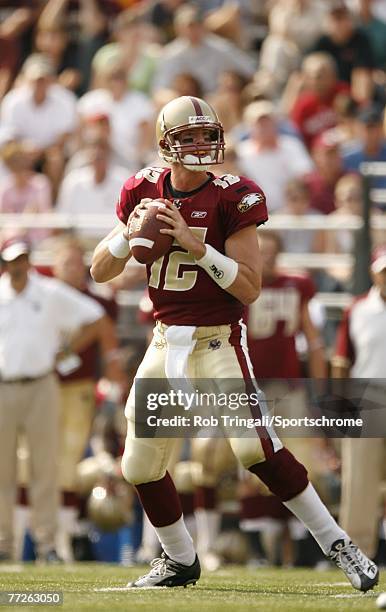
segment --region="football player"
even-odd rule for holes
[[[148,267],[149,294],[154,306],[156,322],[154,337],[137,372],[136,378],[174,379],[184,377],[221,380],[239,379],[248,391],[254,385],[254,378],[246,343],[246,327],[242,320],[243,306],[256,300],[260,292],[261,266],[256,228],[268,219],[264,193],[255,183],[243,177],[228,175],[217,177],[210,172],[211,166],[222,162],[225,148],[223,129],[213,108],[202,99],[185,96],[170,101],[159,113],[156,130],[160,156],[169,164],[169,168],[146,168],[127,180],[122,189],[117,206],[119,224],[96,248],[93,258],[91,272],[96,282],[106,282],[122,272],[131,255],[127,223],[152,200],[161,198],[166,208],[157,216],[171,227],[159,230],[174,237],[170,251]],[[122,470],[127,481],[135,485],[145,511],[157,534],[164,552],[161,558],[153,561],[149,572],[129,585],[135,587],[181,586],[196,583],[200,576],[200,564],[184,522],[177,492],[166,466],[176,440],[163,437],[141,438],[135,436],[135,394],[133,385],[125,410],[128,427]],[[252,438],[247,430],[229,439],[233,451],[244,467],[259,477],[308,528],[323,550],[345,573],[355,588],[368,591],[378,580],[378,568],[363,555],[333,519],[308,480],[306,470],[282,444],[273,431],[260,426]],[[265,406],[261,404],[254,413],[261,417]],[[137,405],[137,414],[147,409]]]

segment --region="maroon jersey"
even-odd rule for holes
[[[178,198],[172,196],[168,185],[170,168],[145,168],[127,180],[122,189],[117,207],[117,215],[125,225],[133,208],[144,198],[166,198],[174,201],[185,221],[199,239],[215,248],[221,253],[225,253],[225,241],[234,233],[250,225],[257,226],[267,221],[268,217],[264,195],[259,187],[252,181],[246,178],[230,175],[218,177],[209,172],[207,182],[199,188]],[[219,287],[200,266],[194,263],[194,258],[174,241],[168,254],[147,267],[149,294],[154,306],[154,317],[166,324],[205,326],[226,324],[238,321],[243,313],[243,306],[237,299]]]
[[[304,180],[308,187],[310,192],[310,200],[312,203],[312,208],[326,215],[336,210],[335,199],[335,188],[338,181],[343,175],[343,171],[337,176],[333,183],[329,183],[316,169],[312,172],[305,176],[303,180]]]
[[[296,350],[295,341],[296,335],[300,328],[302,306],[315,295],[315,289],[313,283],[309,277],[281,274],[269,283],[263,283],[261,293],[257,301],[250,306],[248,312],[248,343],[251,360],[256,377],[261,378],[297,378],[301,376],[300,365]]]

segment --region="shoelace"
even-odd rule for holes
[[[167,566],[167,560],[166,558],[162,556],[162,557],[153,559],[150,564],[151,567],[150,576],[163,576],[166,574]]]
[[[341,569],[343,565],[348,571],[358,570],[358,566],[365,565],[367,560],[357,546],[351,544],[337,551],[330,556],[335,560],[337,564]]]
[[[166,573],[167,566],[166,565],[167,559],[163,557],[159,558],[156,558],[152,560],[150,564],[151,568],[150,572],[139,577],[138,580],[142,580],[144,578],[158,576],[164,576]]]
[[[151,568],[150,575],[155,576],[159,576],[157,575],[164,576],[166,573],[167,569],[178,570],[178,564],[169,558],[163,553],[160,558],[156,558],[152,560],[150,564]]]
[[[153,559],[150,564],[151,568],[150,572],[140,577],[138,580],[148,577],[165,576],[167,571],[167,569],[178,570],[178,564],[174,562],[170,559],[163,553],[161,557]]]

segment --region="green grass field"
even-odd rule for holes
[[[65,566],[38,566],[28,565],[0,566],[0,590],[17,591],[23,590],[44,591],[64,591],[64,604],[61,609],[75,611],[94,611],[136,610],[156,612],[171,611],[180,612],[233,611],[260,610],[266,612],[319,612],[330,611],[339,612],[376,610],[375,600],[380,591],[386,591],[386,575],[381,577],[381,585],[367,594],[358,593],[346,582],[343,574],[337,570],[319,572],[310,570],[280,569],[246,569],[230,565],[213,574],[205,573],[195,587],[151,590],[124,590],[126,582],[144,572],[142,568],[125,568],[118,566],[95,564],[81,564]],[[23,610],[37,610],[36,606],[22,606]],[[8,607],[0,606],[1,610],[13,610],[19,606]]]

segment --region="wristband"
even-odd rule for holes
[[[232,284],[236,278],[238,273],[238,263],[232,259],[221,253],[212,247],[211,245],[205,244],[206,252],[203,257],[195,261],[195,263],[204,269],[212,279],[215,282],[223,289],[227,289]]]
[[[130,252],[130,248],[128,240],[124,236],[123,231],[113,237],[108,242],[108,250],[115,258],[119,259],[123,259],[129,256]]]

